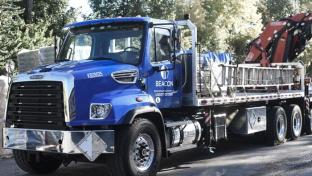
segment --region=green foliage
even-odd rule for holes
[[[69,22],[73,16],[73,10],[66,11],[66,5],[65,0],[34,0],[33,19],[33,24],[26,24],[24,20],[24,12],[23,5],[20,0],[0,0],[0,14],[1,18],[0,25],[0,69],[5,64],[6,60],[11,59],[16,61],[16,56],[18,52],[24,49],[34,49],[43,46],[49,46],[53,44],[53,30],[55,33],[59,33],[65,23]]]
[[[262,20],[263,24],[266,24],[268,22],[278,20],[282,18],[288,17],[296,11],[295,2],[296,1],[290,0],[260,0],[259,4],[258,5],[258,12],[262,14]]]
[[[229,44],[229,49],[231,53],[235,53],[235,56],[234,56],[237,63],[242,63],[244,60],[246,56],[246,52],[248,48],[248,46],[251,40],[253,40],[252,36],[248,35],[240,34],[239,34],[232,36],[227,39],[227,43]]]
[[[174,9],[174,0],[118,0],[90,0],[90,6],[93,10],[95,13],[91,15],[92,16],[88,18],[94,18],[115,17],[120,16],[124,17],[129,16],[139,16],[137,15],[146,16],[150,16],[156,18],[167,18],[171,16]]]
[[[48,44],[51,44],[52,41],[48,38],[45,37],[47,32],[47,27],[45,23],[39,20],[37,25],[33,24],[25,24],[24,20],[20,16],[21,13],[23,13],[22,9],[16,6],[12,2],[6,1],[0,1],[0,15],[2,20],[0,22],[1,27],[0,30],[0,67],[4,67],[3,66],[6,60],[11,59],[16,60],[16,54],[21,50],[26,48],[28,49],[32,49],[36,46],[40,46]]]
[[[226,29],[227,31],[225,32],[231,32],[231,28],[230,16],[237,14],[238,8],[239,8],[239,4],[235,1],[227,0],[206,0],[204,1],[203,1],[202,5],[205,10],[206,14],[205,19],[206,30],[205,31],[209,33],[203,38],[202,38],[200,42],[210,50],[223,50],[226,48],[221,46],[221,41],[220,43],[219,37],[221,37],[219,33],[218,35],[218,30]]]
[[[33,22],[37,24],[43,21],[47,24],[48,28],[48,31],[53,31],[53,35],[60,35],[61,33],[62,28],[67,24],[74,21],[75,19],[75,11],[73,8],[67,9],[68,5],[68,0],[34,0],[33,3]],[[22,3],[20,7],[24,8]],[[47,34],[47,37],[49,37],[49,34]]]
[[[306,68],[306,70],[307,76],[312,77],[312,65],[308,65]]]
[[[299,11],[304,12],[311,12],[312,6],[312,1],[310,0],[298,0],[299,10]]]
[[[198,41],[202,46],[205,50],[220,51],[232,50],[234,46],[229,43],[229,39],[240,37],[241,35],[246,36],[257,36],[262,28],[261,19],[260,21],[261,16],[256,13],[257,9],[255,1],[244,0],[240,1],[222,0],[201,0],[191,1],[177,0],[176,5],[176,15],[178,19],[182,17],[184,13],[189,13],[191,16],[191,21],[195,23],[198,29]]]

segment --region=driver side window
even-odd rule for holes
[[[66,52],[63,52],[67,54],[65,56],[64,53],[61,57],[62,59],[73,60],[80,60],[87,59],[89,58],[91,54],[92,38],[90,35],[82,34],[77,35],[77,36],[70,38],[70,42],[65,47]]]
[[[151,62],[160,62],[168,60],[170,60],[171,55],[172,51],[172,45],[170,31],[169,29],[161,28],[154,28],[151,44],[150,50],[150,54]]]

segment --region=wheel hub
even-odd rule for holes
[[[145,171],[150,168],[154,159],[155,154],[154,151],[154,144],[152,138],[147,134],[140,134],[135,141],[133,148],[133,158],[134,164],[139,171]]]

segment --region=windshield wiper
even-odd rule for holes
[[[61,62],[72,61],[69,59],[60,59],[56,60],[56,62]]]
[[[112,60],[112,58],[104,57],[92,57],[87,60]]]

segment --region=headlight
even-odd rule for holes
[[[90,106],[90,119],[93,120],[102,120],[106,118],[109,114],[111,110],[112,106],[111,104],[105,103],[102,104],[98,103],[92,103]]]

